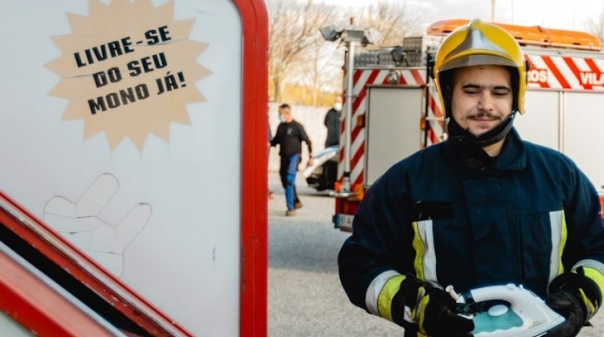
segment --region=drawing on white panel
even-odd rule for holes
[[[135,238],[146,224],[151,216],[151,204],[138,203],[117,223],[111,223],[101,218],[100,213],[108,204],[118,191],[119,187],[118,179],[110,174],[101,174],[92,184],[74,203],[63,196],[56,196],[50,199],[44,210],[44,221],[102,265],[118,277],[123,273],[123,257],[125,249]]]

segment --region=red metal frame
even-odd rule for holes
[[[121,313],[143,329],[154,336],[181,336],[192,337],[193,335],[150,303],[120,280],[107,271],[47,225],[7,195],[0,190],[0,223],[10,230],[49,259],[58,266],[69,272],[71,276],[109,303]],[[32,326],[37,332],[55,328],[56,321],[46,319],[32,320]],[[23,305],[24,312],[15,312],[12,314],[38,317],[40,314],[35,306]]]
[[[54,336],[77,337],[81,336],[100,337],[108,337],[113,335],[96,321],[92,319],[73,304],[57,293],[41,280],[23,268],[8,256],[0,253],[0,295],[0,308],[21,325],[30,329],[40,336]]]
[[[266,150],[268,135],[268,117],[266,109],[268,100],[268,66],[267,62],[268,36],[268,17],[264,1],[260,0],[234,0],[242,20],[242,106],[242,140],[241,235],[240,335],[244,337],[267,337],[267,258],[268,254],[267,229],[267,169],[268,154]]]

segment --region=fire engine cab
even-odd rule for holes
[[[350,83],[347,76],[352,76],[352,85],[345,89],[345,110],[350,109],[350,124],[343,117],[340,156],[335,195],[335,213],[333,220],[335,227],[345,231],[351,231],[353,218],[366,190],[393,164],[421,149],[446,139],[443,115],[432,77],[431,62],[440,44],[449,32],[470,21],[457,19],[437,22],[429,26],[425,35],[417,37],[405,37],[402,46],[365,50],[354,55],[354,67],[347,67],[344,83]],[[604,141],[597,141],[604,133],[604,57],[600,41],[589,33],[544,28],[539,26],[524,26],[494,23],[510,32],[519,42],[530,65],[525,103],[526,113],[515,120],[514,124],[524,139],[553,148],[570,156],[586,174],[600,192],[600,201],[604,207]],[[348,179],[349,190],[342,192],[343,179]],[[350,136],[346,136],[346,125],[350,125]]]

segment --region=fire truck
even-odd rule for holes
[[[437,21],[428,27],[425,35],[405,38],[401,46],[377,48],[356,53],[346,61],[354,60],[354,67],[345,67],[344,83],[352,83],[345,88],[344,111],[351,111],[343,117],[340,155],[338,167],[338,178],[335,188],[335,213],[333,220],[335,227],[345,231],[352,231],[352,221],[365,192],[390,166],[417,151],[446,139],[443,114],[432,77],[432,61],[441,42],[454,29],[469,22],[467,19]],[[525,26],[495,23],[510,32],[519,42],[530,65],[525,105],[526,113],[515,120],[515,125],[524,139],[553,148],[570,156],[587,175],[600,193],[600,201],[604,207],[604,141],[598,141],[604,133],[604,55],[600,41],[593,35],[583,32],[543,28],[539,26]]]

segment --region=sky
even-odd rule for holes
[[[477,18],[487,21],[523,25],[538,25],[548,28],[575,30],[588,30],[587,21],[591,19],[597,22],[602,12],[604,0],[388,0],[394,2],[405,2],[409,5],[416,6],[424,13],[430,22],[447,19],[470,19]],[[348,8],[352,6],[364,6],[377,2],[373,0],[322,0],[326,3],[340,5]]]

